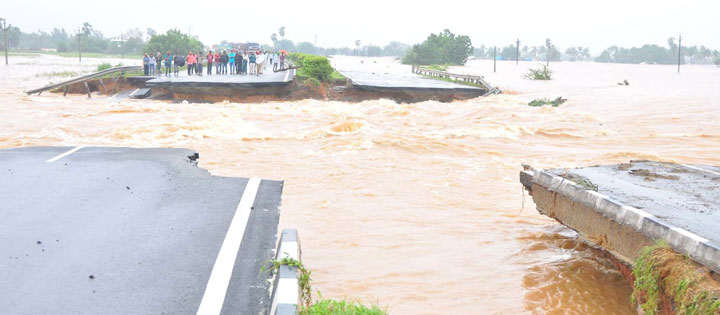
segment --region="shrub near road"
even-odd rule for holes
[[[295,64],[303,66],[296,73],[296,77],[302,81],[308,80],[317,85],[323,82],[345,81],[343,76],[336,72],[334,68],[330,65],[329,59],[325,57],[301,53],[290,54],[290,58]]]

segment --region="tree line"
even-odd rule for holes
[[[482,45],[474,48],[468,35],[456,35],[447,29],[435,34],[430,34],[424,42],[412,46],[398,41],[392,41],[383,47],[375,45],[362,45],[359,40],[355,41],[355,47],[317,47],[312,43],[305,41],[296,43],[285,37],[285,27],[281,27],[278,32],[269,36],[273,44],[264,46],[300,53],[320,55],[350,55],[371,57],[394,56],[409,64],[464,64],[468,58],[509,60],[560,61],[591,61],[607,63],[630,63],[675,64],[678,59],[678,45],[673,38],[669,38],[666,47],[652,44],[628,48],[613,46],[603,50],[597,57],[592,56],[588,47],[576,46],[568,47],[563,52],[547,39],[545,44],[536,46],[520,45],[516,42],[500,47],[494,47]],[[107,37],[87,22],[71,34],[62,28],[54,28],[49,32],[39,31],[28,33],[22,31],[16,26],[9,25],[4,33],[7,38],[8,50],[31,50],[54,49],[60,52],[74,52],[80,49],[84,52],[137,55],[146,52],[173,50],[179,52],[190,51],[201,51],[204,47],[197,37],[193,37],[176,30],[170,30],[163,34],[159,34],[150,27],[144,32],[137,28],[128,30],[116,37]],[[700,64],[720,64],[720,51],[710,49],[704,46],[688,46],[681,49],[683,63]],[[4,41],[0,41],[0,48],[5,49]]]

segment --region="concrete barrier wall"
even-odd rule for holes
[[[279,269],[275,276],[272,294],[272,304],[270,314],[279,315],[293,315],[297,314],[298,305],[301,305],[300,297],[301,297],[298,279],[298,268],[285,265],[280,265]],[[276,253],[275,259],[279,260],[287,256],[296,260],[301,261],[301,256],[300,243],[296,229],[284,229],[281,235]]]
[[[549,216],[554,217],[553,208],[557,206],[558,199],[552,196],[552,200],[542,200],[550,197],[546,192],[563,196],[571,203],[577,203],[586,209],[590,209],[605,218],[617,223],[617,227],[607,227],[607,233],[622,233],[622,229],[630,228],[652,241],[663,239],[676,251],[683,254],[715,271],[720,273],[720,246],[700,236],[678,227],[673,226],[659,218],[647,212],[621,203],[605,195],[585,188],[569,180],[541,170],[520,172],[521,181],[527,187],[529,176],[532,172],[532,184],[531,191],[540,211],[550,212]],[[619,253],[631,260],[637,257],[637,246],[631,246],[632,250],[628,248]],[[568,220],[572,221],[571,214],[567,214],[558,220]],[[571,222],[567,225],[581,232],[581,227],[573,226]],[[569,209],[581,209],[571,204]],[[617,247],[623,247],[617,241],[613,245]],[[620,252],[620,248],[614,249]]]

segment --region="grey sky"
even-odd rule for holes
[[[571,46],[590,46],[594,55],[610,45],[636,46],[648,43],[666,45],[667,38],[682,34],[687,45],[703,45],[720,50],[720,23],[717,16],[720,11],[720,0],[657,1],[633,0],[568,1],[563,0],[547,1],[460,1],[456,0],[399,2],[387,0],[341,1],[262,1],[254,0],[232,1],[197,1],[175,0],[171,1],[129,0],[116,1],[86,0],[65,1],[51,0],[5,1],[0,15],[24,31],[50,30],[54,27],[63,27],[71,33],[86,21],[108,36],[115,36],[128,29],[137,27],[144,31],[149,27],[161,33],[173,27],[197,35],[206,46],[226,39],[230,41],[254,41],[270,43],[270,35],[281,26],[286,26],[286,38],[296,42],[305,41],[314,42],[317,34],[317,44],[326,47],[354,46],[355,39],[381,46],[393,40],[409,43],[421,42],[430,33],[449,28],[455,33],[469,35],[476,47],[481,44],[502,46],[512,43],[519,37],[523,45],[542,45],[548,36],[560,48]]]

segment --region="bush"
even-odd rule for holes
[[[98,64],[97,71],[101,71],[112,68],[112,65],[109,63],[104,63],[99,65]]]
[[[552,78],[552,72],[547,65],[541,65],[542,68],[538,69],[529,69],[529,73],[525,74],[525,78],[532,80],[551,80]]]
[[[539,107],[549,105],[553,107],[557,107],[567,101],[567,99],[563,99],[561,96],[553,100],[545,99],[536,99],[530,102],[528,105],[532,107]]]
[[[429,65],[434,64],[441,64],[464,65],[469,57],[474,51],[470,38],[465,35],[456,35],[447,29],[438,34],[431,34],[423,43],[414,45],[407,53],[403,59],[403,64]]]
[[[334,73],[335,71],[326,57],[312,55],[301,53],[295,53],[289,56],[290,60],[296,64],[301,64],[303,68],[297,69],[296,76],[301,79],[314,79],[315,81],[310,83],[316,83],[329,81],[338,77]]]
[[[68,45],[64,42],[59,42],[57,46],[57,52],[65,52],[69,51],[69,49]]]

